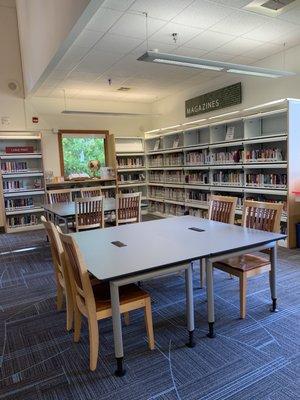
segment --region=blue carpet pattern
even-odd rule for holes
[[[122,378],[113,377],[115,365],[111,319],[99,322],[100,336],[100,349],[98,367],[93,373],[88,370],[88,341],[87,324],[83,324],[81,341],[77,344],[72,343],[72,334],[65,331],[65,311],[57,312],[55,306],[55,284],[49,247],[42,232],[0,236],[0,399],[11,400],[181,400],[241,400],[280,400],[300,398],[299,378],[300,374],[299,349],[300,252],[296,250],[279,249],[278,295],[280,311],[276,314],[269,313],[270,298],[267,274],[249,280],[247,319],[239,320],[238,281],[219,271],[215,271],[216,339],[207,339],[205,290],[199,288],[199,272],[195,267],[194,288],[196,323],[195,338],[197,345],[192,349],[186,348],[185,307],[184,279],[181,275],[145,282],[143,287],[151,293],[153,301],[153,314],[156,349],[152,352],[147,349],[146,337],[142,312],[131,312],[131,324],[123,329],[126,375]],[[20,252],[15,250],[32,246],[31,250]]]

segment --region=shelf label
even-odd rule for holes
[[[242,103],[242,91],[241,82],[228,86],[196,97],[188,100],[185,103],[185,116],[189,117],[213,111],[232,106]]]

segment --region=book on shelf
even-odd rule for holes
[[[27,172],[28,170],[28,165],[26,161],[1,161],[1,170],[2,174],[14,172]]]
[[[154,146],[153,151],[158,151],[160,146],[160,139],[157,139],[155,142]]]
[[[174,149],[179,147],[179,136],[176,136],[173,142],[173,147]]]
[[[12,228],[27,226],[34,225],[38,225],[40,222],[40,217],[35,214],[23,214],[25,215],[8,216],[8,219],[7,219],[9,227]]]
[[[233,126],[227,126],[226,132],[225,141],[230,141],[234,139],[234,137],[235,127]]]

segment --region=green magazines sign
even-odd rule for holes
[[[209,112],[236,105],[242,103],[242,94],[241,81],[239,83],[222,88],[199,96],[188,100],[185,103],[185,116],[189,117]]]

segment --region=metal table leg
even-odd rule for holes
[[[214,338],[215,337],[214,330],[214,323],[215,319],[214,314],[214,299],[213,278],[213,265],[211,260],[210,259],[206,259],[205,266],[206,264],[206,281],[207,299],[208,321],[209,329],[209,333],[206,335],[210,338]]]
[[[271,249],[271,254],[270,258],[271,264],[271,269],[269,274],[270,282],[270,286],[272,302],[272,306],[270,310],[272,312],[276,312],[278,311],[277,306],[277,299],[276,278],[277,258],[277,243],[275,243],[273,247]]]
[[[189,340],[187,344],[186,345],[191,348],[195,346],[195,343],[193,338],[194,330],[194,311],[193,290],[193,277],[192,262],[187,269],[185,271],[185,275],[186,297],[186,307],[187,323],[187,327],[189,335]]]
[[[112,309],[112,313],[113,329],[114,339],[115,355],[117,363],[117,368],[114,374],[119,377],[124,376],[126,372],[123,366],[123,359],[124,355],[123,350],[122,329],[121,320],[120,308],[119,295],[119,287],[111,280],[110,285],[111,303]]]

